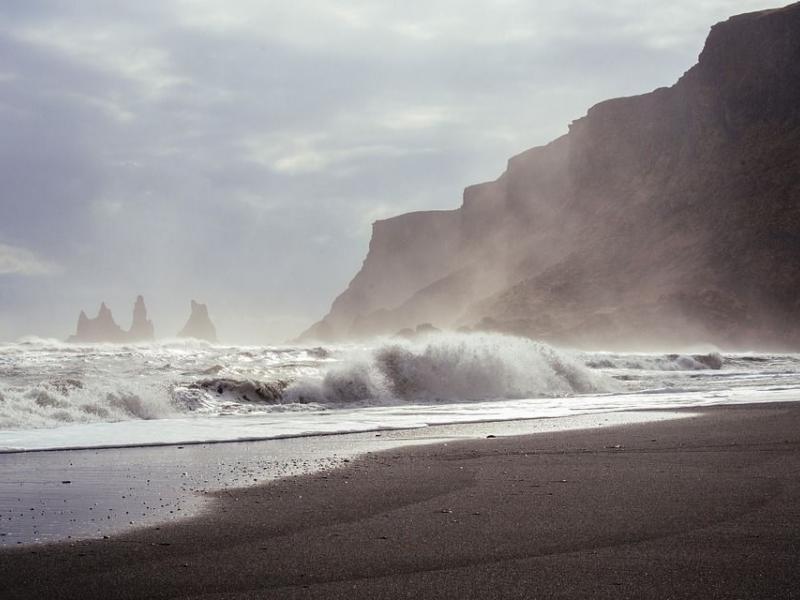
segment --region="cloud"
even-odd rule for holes
[[[56,270],[55,265],[38,257],[32,252],[24,248],[17,247],[6,244],[0,243],[0,276],[5,275],[15,275],[34,276],[51,274]]]
[[[254,0],[144,0],[140,2],[5,0],[0,9],[0,228],[3,272],[49,272],[50,277],[17,277],[0,288],[0,313],[14,315],[19,329],[6,335],[63,335],[79,310],[103,300],[125,307],[137,293],[144,293],[161,331],[178,331],[189,297],[207,301],[221,329],[247,336],[258,329],[258,341],[275,338],[249,324],[318,318],[359,267],[369,244],[369,221],[410,210],[455,208],[466,185],[499,176],[510,155],[558,136],[591,105],[606,98],[643,92],[673,82],[694,62],[710,25],[732,14],[761,7],[762,0],[635,0],[545,2],[536,0],[428,1],[300,0],[291,3]],[[38,257],[58,256],[58,270]]]
[[[419,155],[431,151],[425,148],[410,148],[405,146],[375,143],[368,143],[345,146],[334,138],[318,134],[303,135],[298,133],[289,139],[276,138],[272,136],[248,138],[242,141],[252,161],[267,167],[280,174],[297,175],[312,173],[326,173],[334,177],[350,174],[364,169],[366,164],[375,159],[393,159],[414,154]]]

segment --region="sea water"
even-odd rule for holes
[[[442,333],[411,340],[382,338],[371,343],[321,346],[232,346],[180,341],[133,345],[67,344],[53,340],[29,339],[0,345],[0,451],[114,447],[264,439],[323,434],[423,427],[438,424],[555,417],[640,409],[654,409],[797,400],[800,389],[800,354],[706,353],[689,354],[582,352],[560,349],[528,339],[487,333]]]

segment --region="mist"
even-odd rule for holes
[[[206,303],[222,340],[234,343],[279,342],[293,337],[321,316],[358,269],[368,248],[372,222],[412,210],[457,208],[466,185],[495,178],[509,156],[557,137],[593,103],[608,97],[645,92],[676,79],[694,60],[711,23],[762,3],[723,1],[637,4],[613,2],[600,9],[586,3],[485,3],[467,8],[449,1],[405,5],[301,2],[290,9],[250,2],[188,4],[176,0],[121,7],[93,1],[64,4],[12,1],[0,7],[0,178],[0,340],[12,340],[27,335],[63,339],[72,332],[80,309],[92,316],[104,300],[120,325],[127,328],[134,297],[144,295],[158,337],[171,337],[184,325],[190,298]]]
[[[376,222],[365,263],[322,320],[304,332],[302,339],[330,341],[414,332],[419,327],[501,332],[576,348],[673,351],[702,345],[730,350],[792,351],[800,348],[796,211],[797,160],[797,63],[780,40],[793,40],[797,6],[734,16],[713,26],[697,58],[679,78],[647,93],[604,100],[570,123],[567,134],[511,157],[499,178],[467,187],[458,210],[413,212]]]

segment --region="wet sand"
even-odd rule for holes
[[[254,441],[92,449],[0,453],[0,547],[104,537],[146,526],[159,526],[167,522],[180,521],[209,509],[220,492],[264,483],[283,477],[312,473],[337,467],[361,454],[406,446],[485,437],[489,433],[497,435],[515,435],[601,427],[689,415],[666,412],[638,411],[584,415],[546,419],[442,425],[413,429],[299,437]]]
[[[5,598],[599,598],[795,598],[800,590],[800,404],[706,408],[700,417],[597,429],[447,442],[371,453],[334,470],[287,478],[266,485],[216,492],[213,508],[191,519],[100,539],[0,551],[0,597]]]

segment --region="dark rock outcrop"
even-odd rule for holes
[[[277,404],[282,402],[284,392],[288,386],[288,382],[280,380],[276,382],[267,382],[248,380],[238,380],[226,378],[208,379],[196,381],[188,386],[191,388],[214,392],[218,395],[229,394],[237,400],[255,403]]]
[[[147,310],[141,294],[136,300],[133,311],[132,327],[126,332],[115,321],[109,308],[102,302],[97,317],[90,320],[82,310],[79,316],[76,333],[68,338],[67,342],[110,343],[121,343],[150,341],[154,340],[154,328],[152,322],[147,319]]]
[[[428,336],[432,334],[436,334],[441,332],[441,330],[430,323],[424,323],[417,325],[416,329],[404,328],[394,334],[393,337],[398,338],[412,340],[422,337]]]
[[[183,329],[178,333],[178,337],[192,338],[212,342],[217,342],[217,338],[216,329],[209,316],[207,306],[203,304],[191,300],[191,313],[187,322]]]
[[[603,101],[570,125],[569,133],[545,146],[531,149],[509,160],[507,170],[495,181],[466,188],[460,209],[412,213],[374,223],[369,252],[359,273],[333,304],[328,315],[301,336],[306,339],[330,339],[391,333],[427,320],[451,327],[476,326],[586,347],[626,347],[710,342],[726,346],[800,347],[800,6],[800,2],[783,8],[736,16],[713,27],[698,61],[675,85],[640,96]]]
[[[128,333],[128,337],[130,341],[150,341],[154,340],[154,327],[152,322],[147,317],[147,310],[143,298],[140,294],[136,300],[133,313],[133,318],[131,327]]]
[[[122,343],[128,341],[128,332],[124,331],[115,321],[111,312],[104,302],[102,302],[97,317],[89,319],[83,310],[79,316],[76,333],[68,338],[67,342],[110,343]]]

